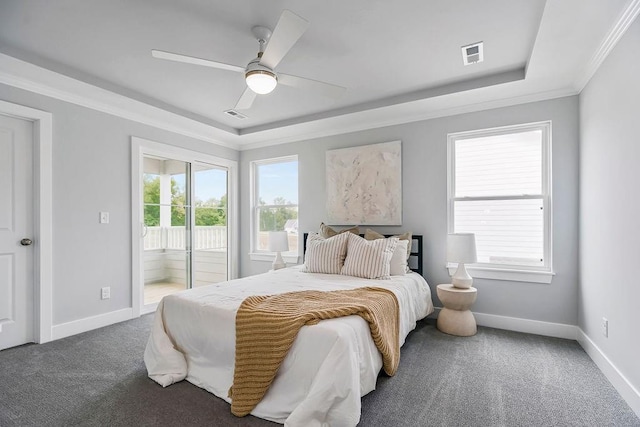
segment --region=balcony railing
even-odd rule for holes
[[[155,283],[172,284],[180,287],[186,285],[188,255],[185,251],[185,227],[174,226],[176,227],[147,227],[144,239],[144,278],[145,284]],[[227,226],[196,226],[194,230],[194,242],[192,254],[192,271],[194,287],[206,285],[227,280]]]
[[[170,227],[147,227],[144,239],[144,250],[159,250],[163,249],[180,250],[185,250],[186,233],[184,226],[174,226]],[[227,227],[223,226],[196,226],[194,230],[194,239],[193,250],[226,250],[227,246]]]

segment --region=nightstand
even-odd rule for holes
[[[457,288],[450,284],[441,284],[437,286],[437,293],[438,297],[444,306],[440,312],[437,319],[437,328],[441,331],[450,335],[463,336],[471,336],[476,334],[477,330],[476,322],[472,313],[469,309],[476,300],[477,294],[477,289],[473,287],[465,289]]]

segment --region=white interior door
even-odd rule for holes
[[[33,124],[28,121],[0,114],[0,350],[34,341],[34,332],[33,297],[34,293],[33,272],[33,247],[30,242],[33,237]]]

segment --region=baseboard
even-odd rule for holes
[[[52,326],[52,339],[54,340],[63,338],[106,326],[128,320],[133,318],[133,312],[132,308],[126,308],[120,310],[76,320],[69,322]]]
[[[478,325],[499,329],[535,334],[545,336],[555,337],[576,340],[577,331],[577,327],[573,325],[546,322],[534,320],[518,318],[473,312],[475,318]],[[435,312],[428,317],[436,318],[442,307],[435,307]]]
[[[474,316],[478,325],[495,328],[540,335],[575,340],[577,332],[577,326],[571,325],[518,318],[473,312]]]
[[[582,347],[610,382],[639,418],[640,418],[640,391],[633,386],[629,381],[617,368],[611,361],[602,351],[581,329],[577,327],[577,340]]]

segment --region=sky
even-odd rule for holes
[[[294,162],[263,164],[258,166],[258,171],[260,186],[259,190],[260,198],[270,205],[276,197],[282,197],[294,204],[298,204],[298,162]],[[196,171],[195,176],[195,195],[196,199],[203,201],[213,198],[220,200],[222,196],[226,194],[226,171],[218,169],[211,169],[207,170]],[[172,175],[175,181],[184,191],[185,179],[184,174],[179,175]]]
[[[298,161],[291,161],[293,162],[280,163],[262,164],[258,166],[259,186],[259,197],[267,204],[272,204],[274,199],[278,197],[282,197],[288,202],[294,204],[298,204]]]
[[[208,169],[210,170],[195,171],[195,196],[197,200],[205,201],[213,198],[220,200],[227,192],[227,188],[226,171],[218,169]],[[185,182],[185,175],[182,174],[172,176],[175,181],[178,185],[184,192]]]

